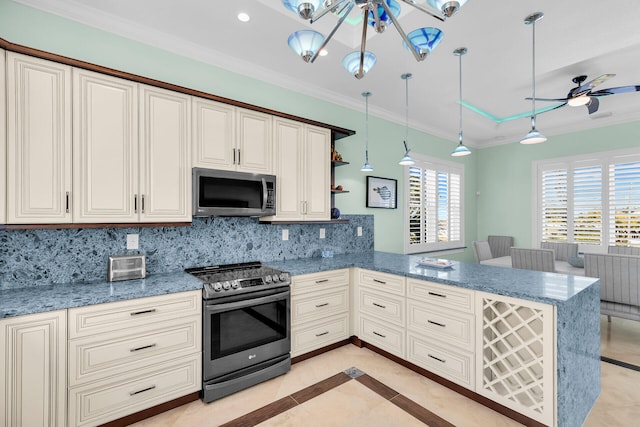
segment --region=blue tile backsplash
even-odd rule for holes
[[[343,215],[350,222],[343,224],[260,224],[257,218],[238,217],[220,218],[194,218],[191,227],[158,227],[55,229],[25,230],[0,230],[0,289],[10,289],[20,287],[105,280],[108,256],[127,253],[141,253],[147,256],[147,274],[167,273],[191,267],[251,261],[275,261],[311,257],[320,257],[323,249],[329,249],[339,254],[373,251],[374,245],[373,215]],[[126,251],[126,235],[132,233],[139,234],[139,251]],[[289,241],[282,241],[282,229],[289,229]],[[323,240],[319,238],[320,228],[324,228],[326,236]],[[363,237],[357,237],[357,227],[363,227]]]

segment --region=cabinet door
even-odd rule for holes
[[[235,116],[236,108],[227,104],[220,103],[201,98],[193,97],[193,134],[194,138],[193,155],[193,167],[199,167],[229,170],[235,170],[234,155],[236,137]]]
[[[7,159],[7,218],[9,223],[67,223],[71,221],[69,201],[71,186],[71,67],[24,55],[8,52],[7,59],[8,142]]]
[[[304,209],[305,219],[310,220],[330,220],[330,143],[331,139],[330,130],[311,126],[306,126],[305,145],[306,152],[305,161],[305,166],[302,170],[306,172],[305,191],[305,205]]]
[[[139,199],[137,191],[138,187],[138,142],[137,119],[138,104],[136,83],[80,69],[73,69],[73,185],[74,189],[73,206],[74,222],[82,223],[93,222],[137,222]]]
[[[191,201],[190,116],[191,101],[190,96],[141,84],[140,97],[140,191],[140,221],[145,222],[182,221],[191,222]]]
[[[304,171],[303,164],[304,155],[302,142],[304,137],[302,124],[290,120],[275,118],[274,120],[275,170],[277,180],[276,207],[277,213],[274,219],[281,220],[293,220],[302,218],[302,205],[304,186],[304,180],[303,175]]]
[[[236,146],[238,170],[242,171],[268,174],[272,173],[271,159],[272,157],[272,135],[271,137],[272,116],[266,114],[244,109],[237,109],[238,127],[238,138]]]
[[[56,311],[0,320],[0,341],[2,345],[0,353],[0,399],[0,426],[6,427],[21,426],[58,426],[62,427],[66,425],[66,311]]]
[[[6,103],[5,90],[5,51],[0,48],[0,165],[6,165],[6,141],[5,120],[6,114],[5,107]],[[6,223],[6,175],[0,173],[0,224]]]

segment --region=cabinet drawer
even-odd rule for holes
[[[443,309],[436,306],[408,299],[407,302],[407,328],[424,335],[440,339],[450,344],[459,346],[468,351],[473,351],[475,346],[474,333],[474,329],[475,319],[473,314],[466,313]]]
[[[294,276],[292,277],[291,290],[291,294],[295,295],[307,292],[339,286],[349,286],[349,269],[341,269],[339,270],[334,270],[302,275]]]
[[[295,326],[307,321],[313,320],[339,313],[345,312],[349,310],[349,289],[345,287],[343,288],[338,288],[328,292],[308,294],[302,297],[294,295],[291,299],[291,307],[292,325]]]
[[[437,341],[428,339],[409,331],[407,333],[407,360],[432,372],[444,378],[454,382],[472,390],[474,387],[474,358],[473,353],[460,350]]]
[[[322,347],[349,338],[349,329],[348,312],[339,316],[334,316],[329,320],[313,322],[304,325],[304,327],[297,329],[292,329],[292,356],[297,356]]]
[[[163,361],[200,352],[201,344],[201,316],[192,316],[188,318],[159,323],[153,330],[147,327],[127,331],[126,336],[120,331],[113,333],[77,339],[69,341],[69,386],[73,387],[78,384],[109,377],[129,371],[133,371]]]
[[[390,274],[367,270],[360,269],[358,272],[358,278],[360,286],[370,286],[379,291],[387,293],[391,293],[402,296],[405,295],[405,277]]]
[[[404,358],[404,328],[395,326],[377,321],[362,315],[360,317],[360,338],[365,341],[399,357]]]
[[[140,370],[126,376],[120,376],[74,388],[69,388],[69,427],[89,425],[98,425],[142,410],[173,399],[198,391],[201,387],[201,361],[200,354],[159,364]]]
[[[202,302],[201,290],[152,297],[120,302],[102,304],[72,309],[69,310],[69,339],[118,330],[124,330],[143,325],[150,325],[162,321],[193,315],[200,315]]]
[[[469,313],[474,313],[474,295],[473,291],[456,287],[421,280],[411,279],[407,279],[407,296],[442,308],[453,309]]]
[[[359,311],[374,316],[380,320],[392,322],[400,326],[404,326],[405,299],[396,297],[392,295],[383,295],[372,291],[366,288],[362,288],[359,292]]]

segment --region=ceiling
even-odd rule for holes
[[[443,23],[402,2],[399,20],[405,32],[424,26],[440,27],[444,34],[442,42],[424,62],[418,62],[402,46],[400,35],[391,25],[383,35],[368,30],[367,49],[377,54],[378,63],[362,80],[358,80],[341,68],[342,57],[359,48],[362,25],[343,24],[327,47],[328,55],[308,64],[294,54],[286,44],[289,33],[310,27],[327,35],[338,20],[331,13],[312,25],[285,8],[280,0],[109,0],[15,0],[22,3],[170,51],[360,111],[364,111],[363,91],[370,91],[369,108],[371,117],[380,117],[405,125],[405,82],[399,77],[404,73],[413,73],[409,84],[409,123],[411,127],[456,142],[459,124],[458,58],[452,54],[457,47],[468,47],[468,53],[463,58],[463,101],[497,118],[504,118],[531,111],[531,102],[523,99],[531,94],[532,25],[524,25],[524,17],[541,10],[546,16],[536,24],[536,92],[538,97],[553,98],[564,97],[574,85],[570,79],[584,73],[591,79],[607,72],[617,76],[603,84],[597,89],[640,84],[640,0],[620,0],[612,4],[594,0],[471,0],[454,16]],[[640,93],[627,93],[600,98],[600,110],[589,117],[585,107],[565,107],[538,115],[537,128],[547,136],[640,120]],[[464,107],[463,112],[464,141],[470,147],[484,147],[518,141],[530,128],[529,117],[499,122]],[[252,16],[248,24],[237,21],[236,16],[241,10]],[[538,101],[537,108],[556,104]]]

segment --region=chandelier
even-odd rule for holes
[[[320,9],[321,0],[282,0],[284,6],[312,24],[331,12],[339,19],[327,37],[314,30],[302,30],[294,32],[289,36],[288,43],[292,50],[306,62],[314,62],[356,5],[362,12],[362,34],[360,46],[360,50],[349,53],[343,58],[343,65],[346,70],[360,80],[375,65],[377,58],[373,53],[366,50],[366,39],[368,26],[372,27],[377,33],[383,33],[389,26],[393,25],[402,38],[404,47],[411,52],[418,62],[423,61],[440,42],[444,33],[439,29],[432,27],[419,28],[408,33],[403,30],[397,18],[401,10],[399,2],[395,0],[324,0]],[[427,6],[419,4],[418,0],[399,0],[441,21],[453,16],[468,0],[422,0]]]

